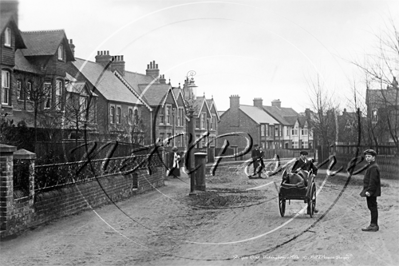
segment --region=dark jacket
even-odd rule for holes
[[[292,168],[292,172],[294,172],[298,169],[309,171],[312,169],[313,169],[313,172],[316,176],[318,170],[316,166],[314,166],[313,162],[310,160],[306,160],[306,162],[305,163],[302,159],[298,159],[295,163],[293,167]]]
[[[364,194],[369,191],[370,195],[376,197],[381,196],[380,172],[378,164],[374,162],[371,162],[369,167],[368,167],[364,176],[363,183],[363,189],[361,193],[359,194],[363,197],[367,196]]]
[[[252,149],[251,156],[254,162],[255,161],[256,161],[261,158],[261,153],[259,149],[254,149],[253,151]]]

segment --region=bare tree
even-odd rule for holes
[[[95,123],[96,115],[95,111],[96,105],[96,97],[94,97],[90,90],[87,89],[84,82],[71,82],[73,83],[67,84],[65,105],[63,109],[63,128],[73,129],[75,142],[77,145],[77,140],[82,137],[82,130],[92,130],[92,127]]]
[[[315,79],[308,81],[309,88],[309,98],[312,106],[311,115],[308,116],[310,126],[313,131],[314,137],[316,141],[315,147],[320,146],[322,155],[323,157],[327,156],[329,149],[337,140],[337,119],[336,114],[338,110],[338,105],[335,103],[333,94],[329,94],[327,90],[324,88],[324,84],[321,83],[318,75]]]
[[[399,90],[396,78],[399,72],[399,33],[393,20],[389,20],[385,30],[376,35],[376,42],[375,53],[367,55],[364,63],[352,62],[364,72],[366,83],[366,95],[365,99],[367,118],[367,137],[371,146],[377,147],[381,145],[394,144],[399,154]]]

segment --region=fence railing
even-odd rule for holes
[[[91,152],[91,158],[95,158],[98,159],[107,157],[107,154],[112,148],[114,157],[120,157],[127,156],[133,153],[138,154],[147,154],[152,149],[147,149],[139,144],[111,141],[106,142],[102,141],[92,141],[72,140],[65,140],[60,142],[37,142],[35,148],[36,155],[43,160],[51,161],[49,163],[62,162],[72,162],[81,160],[87,152]]]
[[[76,162],[39,165],[35,167],[35,191],[39,191],[81,182],[88,181],[101,176],[113,175],[118,173],[123,175],[130,174],[137,170],[146,169],[150,171],[156,171],[156,168],[163,165],[162,157],[156,153],[149,155],[136,155],[121,157],[115,157],[107,159],[97,159],[81,161]]]
[[[380,155],[399,155],[398,152],[398,147],[397,147],[393,145],[382,145],[375,147],[371,146],[367,146],[361,145],[363,146],[353,145],[336,145],[335,148],[336,153],[343,154],[354,154],[358,148],[360,152],[362,152],[367,149],[371,148],[375,150]]]

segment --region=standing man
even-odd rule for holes
[[[371,223],[367,228],[363,228],[362,231],[366,231],[375,232],[379,230],[378,221],[377,197],[381,196],[380,170],[378,165],[375,161],[376,155],[377,155],[375,151],[371,149],[366,149],[368,150],[364,151],[365,159],[369,165],[364,176],[363,183],[363,189],[359,196],[366,197],[367,206],[370,211],[371,217]]]
[[[260,164],[260,159],[261,153],[260,153],[258,144],[254,144],[254,148],[251,153],[252,160],[253,164],[253,177],[255,177],[257,173],[260,179],[260,173],[257,172],[257,171]]]

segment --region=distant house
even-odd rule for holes
[[[264,106],[262,98],[254,98],[252,106],[240,104],[240,98],[237,94],[230,97],[230,108],[223,113],[219,125],[219,134],[225,134],[235,132],[244,132],[250,135],[255,143],[260,145],[266,149],[280,149],[303,148],[311,148],[313,138],[311,133],[309,133],[308,124],[306,117],[300,115],[291,108],[281,107],[281,101],[277,100],[273,101],[271,106]],[[246,140],[242,137],[233,136],[228,138],[230,145],[236,146],[242,148],[246,146]]]
[[[276,124],[278,127],[279,122],[262,109],[261,105],[258,105],[259,101],[255,98],[253,106],[240,104],[240,98],[237,94],[230,96],[230,108],[223,113],[220,119],[219,128],[219,135],[242,132],[250,135],[253,139],[253,143],[258,144],[265,148],[269,146],[272,141],[273,144],[275,137],[274,131]],[[219,140],[219,146],[223,145],[224,140],[228,140],[231,146],[234,146],[240,149],[244,149],[247,144],[247,140],[242,136],[230,136]]]
[[[345,107],[341,115],[338,115],[338,140],[339,144],[357,144],[358,138],[358,129],[359,131],[358,124],[359,126],[358,119],[358,114],[355,112],[348,112]],[[363,125],[364,120],[361,116],[361,125]]]
[[[399,89],[396,77],[393,77],[393,81],[388,85],[386,89],[367,89],[366,94],[367,116],[369,122],[368,126],[370,131],[369,133],[376,142],[379,142],[374,144],[381,145],[394,144],[398,147],[399,139]]]

